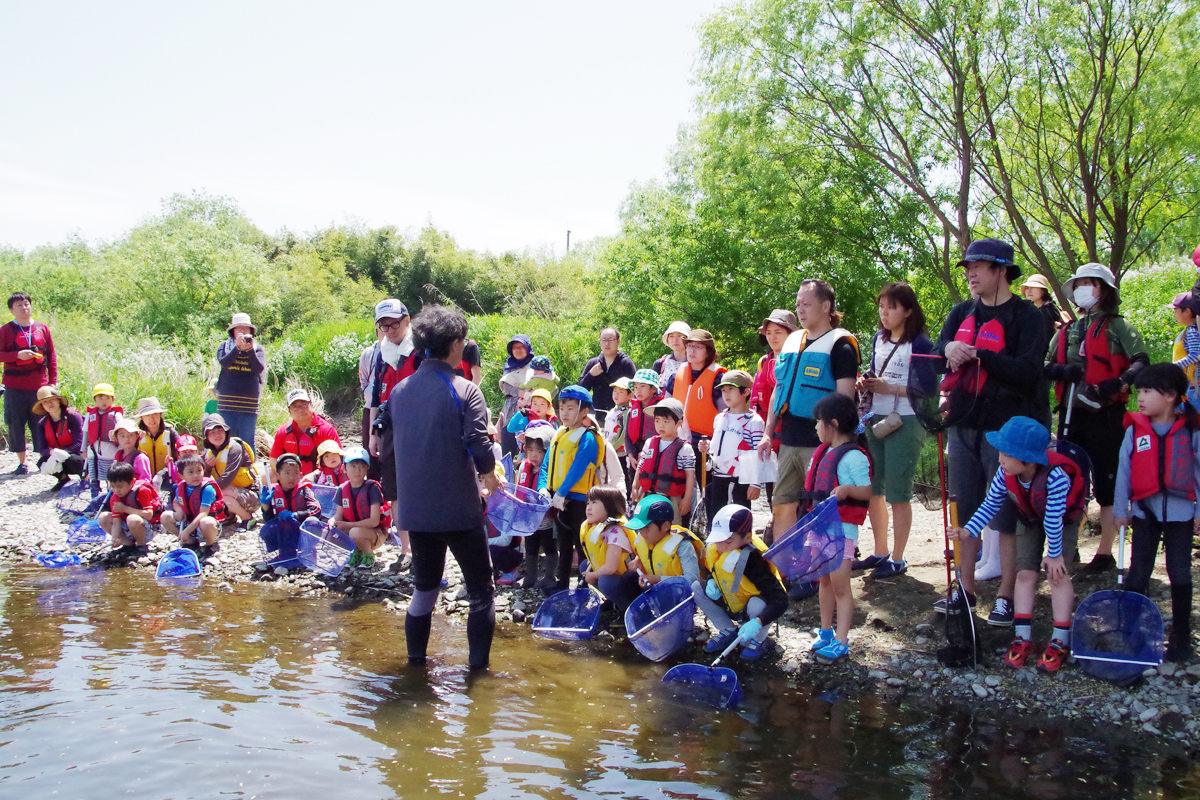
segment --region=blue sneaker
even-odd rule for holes
[[[835,661],[847,655],[848,653],[848,644],[842,642],[839,640],[835,639],[823,648],[815,651],[815,654],[820,657],[831,661]]]
[[[769,653],[773,648],[774,644],[772,640],[768,638],[761,642],[753,641],[743,647],[740,654],[740,660],[750,662],[756,661],[762,657],[765,653]]]
[[[812,642],[810,650],[815,651],[822,649],[834,641],[834,635],[832,627],[829,629],[815,629],[814,632],[817,638]]]
[[[852,570],[874,569],[888,562],[890,557],[890,552],[882,555],[871,555],[863,559],[855,560],[852,563]]]
[[[705,653],[715,653],[722,652],[733,642],[737,635],[737,628],[722,632],[715,636],[711,637],[705,645]]]
[[[24,476],[29,474],[29,469],[27,465],[23,463],[21,463],[13,470],[12,474],[19,476]]]
[[[871,574],[871,578],[889,578],[901,575],[907,571],[907,561],[897,561],[886,560],[874,568]]]
[[[789,599],[794,600],[803,600],[818,594],[819,589],[819,585],[817,581],[809,581],[792,585],[788,592]]]

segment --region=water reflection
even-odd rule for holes
[[[156,586],[149,571],[48,570],[20,565],[0,575],[0,791],[28,796],[91,796],[99,790],[137,797],[356,797],[903,798],[1111,798],[1196,796],[1197,774],[1191,763],[1160,761],[1134,749],[1030,728],[1005,728],[953,713],[934,720],[902,712],[871,697],[856,701],[763,678],[743,682],[748,697],[741,711],[718,713],[674,701],[658,689],[666,665],[648,665],[629,649],[535,641],[524,631],[502,626],[495,647],[496,673],[468,675],[463,631],[446,624],[435,631],[436,648],[446,654],[417,669],[403,662],[403,619],[374,606],[292,598],[262,587],[239,585],[233,595],[202,587]]]

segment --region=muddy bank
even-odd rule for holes
[[[1200,663],[1168,664],[1148,671],[1141,685],[1122,690],[1090,678],[1070,663],[1057,675],[1040,674],[1030,667],[1016,672],[1001,662],[1012,631],[982,625],[985,662],[973,670],[950,670],[939,665],[934,654],[943,641],[940,621],[930,607],[945,591],[941,514],[916,506],[908,554],[909,572],[889,580],[874,580],[862,572],[852,581],[857,604],[849,658],[835,665],[819,665],[810,658],[811,632],[820,622],[816,597],[792,605],[774,636],[778,646],[771,656],[758,664],[733,664],[746,681],[779,679],[845,695],[878,694],[886,700],[935,714],[965,707],[984,717],[1029,719],[1066,733],[1087,731],[1190,757],[1200,752]],[[256,532],[233,534],[229,528],[219,551],[203,565],[206,582],[228,592],[272,590],[303,596],[333,596],[341,602],[378,604],[383,613],[404,613],[412,588],[407,571],[400,570],[398,548],[382,547],[372,568],[348,568],[336,579],[304,571],[264,569]],[[34,554],[66,549],[66,520],[54,509],[53,479],[36,474],[23,479],[8,474],[16,463],[11,453],[0,456],[0,558],[27,561]],[[497,617],[502,626],[527,626],[541,600],[540,592],[498,586]],[[92,566],[151,571],[174,543],[161,532],[151,542],[149,555],[129,561],[98,551],[87,554]],[[450,562],[438,610],[453,619],[465,619],[467,604],[459,570]],[[606,625],[594,640],[597,648],[626,647],[623,626],[606,616]],[[1115,572],[1094,577],[1075,576],[1077,598],[1115,585]],[[693,643],[675,661],[703,661],[708,629],[699,615]],[[1051,629],[1044,585],[1035,618],[1035,640],[1045,642]],[[1170,611],[1165,573],[1158,571],[1150,592],[1169,621]],[[994,598],[996,580],[980,584],[980,610]],[[1081,543],[1083,562],[1089,561],[1098,540],[1086,536]],[[863,550],[870,550],[868,530]]]

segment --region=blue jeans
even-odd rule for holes
[[[252,450],[256,451],[255,442],[255,434],[258,416],[257,412],[219,411],[229,428],[231,435],[236,437],[250,445]]]

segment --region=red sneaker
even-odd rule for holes
[[[1051,641],[1047,646],[1040,658],[1037,667],[1048,672],[1057,672],[1066,660],[1069,650],[1056,641]]]
[[[1010,645],[1004,660],[1007,665],[1015,669],[1019,669],[1023,667],[1027,658],[1031,655],[1035,645],[1031,641],[1020,639],[1015,639]]]

